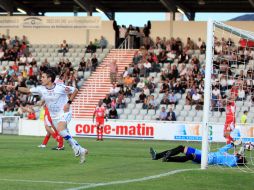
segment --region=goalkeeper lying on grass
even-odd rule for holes
[[[152,148],[150,148],[150,153],[152,157],[153,160],[157,160],[162,158],[162,161],[167,162],[185,162],[191,160],[197,163],[201,163],[201,151],[197,149],[190,147],[180,145],[178,147],[158,153]],[[239,153],[229,154],[227,151],[237,145],[241,145],[241,142],[237,141],[234,142],[226,145],[221,148],[216,152],[212,152],[208,153],[208,164],[211,165],[220,165],[232,167],[239,166],[241,166],[247,163],[247,161],[243,154]],[[185,154],[182,156],[175,156],[181,153]]]

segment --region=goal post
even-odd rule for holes
[[[204,99],[203,113],[202,130],[202,150],[201,165],[201,169],[206,169],[208,166],[208,155],[210,146],[209,143],[209,126],[211,122],[211,111],[214,105],[211,105],[212,99],[212,75],[214,75],[218,81],[222,75],[219,67],[219,72],[216,77],[215,73],[218,72],[213,69],[215,68],[214,61],[216,61],[223,63],[215,59],[218,58],[227,62],[229,68],[232,69],[229,63],[232,61],[231,58],[226,58],[236,54],[236,60],[234,60],[238,71],[240,70],[239,61],[243,65],[242,70],[245,71],[251,65],[252,70],[254,70],[253,66],[254,66],[254,32],[247,31],[227,25],[223,23],[216,21],[209,20],[207,23],[207,31],[206,50],[205,73]],[[219,35],[222,35],[222,38],[227,37],[223,35],[227,33],[229,38],[233,37],[236,44],[234,48],[231,48],[231,44],[227,45],[229,46],[227,50],[225,50],[226,54],[222,48],[222,53],[223,54],[217,55],[214,54],[215,48],[215,43],[217,43],[216,32],[219,32]],[[253,55],[251,56],[252,65],[247,61],[238,60],[238,56],[245,56],[245,52],[246,50],[251,51]],[[243,39],[246,43],[245,47],[238,42]],[[224,74],[226,80],[229,80],[229,74]],[[246,82],[248,78],[243,78],[242,81]],[[250,48],[248,44],[249,42],[253,43]],[[252,90],[251,92],[251,97],[254,97]],[[241,104],[243,105],[246,103],[242,100]],[[235,87],[243,86],[243,83],[238,86]],[[226,115],[221,114],[223,118]],[[230,88],[225,91],[230,91]],[[233,72],[235,77],[236,73]],[[244,52],[240,54],[240,51]],[[227,97],[225,101],[228,101]]]
[[[206,57],[205,76],[204,96],[203,118],[202,127],[202,150],[201,165],[201,169],[206,169],[208,164],[208,147],[209,149],[208,142],[208,123],[210,107],[210,103],[211,85],[211,80],[213,52],[213,34],[214,22],[210,19],[207,23],[207,42]]]

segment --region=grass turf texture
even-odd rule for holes
[[[233,169],[216,167],[212,167],[207,170],[198,170],[201,166],[192,162],[180,163],[164,163],[159,160],[155,161],[151,160],[149,149],[150,146],[154,147],[158,152],[182,144],[200,148],[200,143],[187,142],[189,143],[162,141],[123,140],[115,140],[107,139],[102,142],[98,142],[94,139],[84,138],[80,138],[77,140],[89,150],[87,161],[84,165],[80,165],[78,158],[74,158],[71,148],[65,143],[66,150],[62,151],[53,151],[50,147],[54,147],[56,143],[51,140],[46,149],[41,149],[36,147],[42,142],[42,137],[10,136],[0,135],[0,189],[7,190],[33,190],[66,189],[89,185],[84,183],[90,183],[94,184],[135,179],[166,173],[175,170],[188,169],[197,169],[145,181],[133,182],[124,184],[106,185],[91,188],[93,189],[112,190],[112,189],[123,190],[130,190],[137,189],[141,190],[160,189],[158,190],[179,189],[197,190],[201,189],[210,190],[216,189],[229,190],[252,190],[254,187],[254,174],[246,173],[242,172],[238,169]],[[60,182],[69,182],[69,184],[65,183]]]

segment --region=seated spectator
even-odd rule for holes
[[[196,90],[195,90],[192,96],[192,104],[198,104],[201,99],[201,95],[198,93],[197,92]]]
[[[135,103],[144,103],[145,100],[147,96],[146,97],[146,93],[145,95],[143,90],[142,89],[140,96],[139,94],[139,99],[135,101],[137,102]]]
[[[95,53],[96,51],[96,47],[92,42],[91,40],[90,42],[86,49],[86,53]]]
[[[0,101],[0,113],[4,113],[4,109],[6,104],[5,102],[5,98],[3,96],[2,99]]]
[[[14,116],[14,114],[13,110],[12,110],[8,107],[7,107],[4,113],[4,116]]]
[[[109,112],[109,119],[118,119],[118,114],[116,109],[114,108],[116,107],[112,107]]]
[[[172,108],[169,108],[169,113],[168,111],[166,120],[171,121],[176,121],[176,117],[175,113],[174,113]]]
[[[162,106],[161,111],[158,118],[155,120],[165,121],[167,118],[167,113],[165,107],[163,107]]]
[[[116,108],[125,108],[126,106],[125,102],[125,98],[123,94],[119,94],[116,100]]]
[[[173,86],[173,89],[174,93],[178,93],[182,94],[186,91],[185,90],[182,85],[181,82],[180,78],[179,80],[178,78],[176,82]]]
[[[164,105],[168,105],[169,104],[169,100],[167,95],[166,97],[165,94],[163,98],[160,103],[160,104]]]
[[[65,55],[69,50],[68,44],[67,44],[66,40],[63,40],[63,42],[60,46],[60,49],[58,51],[59,53],[63,53],[63,56],[65,56]]]
[[[170,88],[167,80],[165,80],[162,85],[160,90],[159,93],[164,93],[170,90],[168,89]]]
[[[127,87],[126,86],[124,93],[125,96],[128,97],[132,97],[132,92],[131,88]]]
[[[153,95],[151,95],[150,98],[148,109],[155,109],[156,110],[158,106],[157,100],[155,100]]]
[[[241,101],[246,100],[246,96],[245,91],[241,85],[238,91],[238,94],[237,101]]]
[[[134,90],[137,92],[138,92],[142,91],[145,86],[145,84],[142,78],[137,85],[136,89]]]
[[[83,71],[83,72],[87,71],[88,67],[87,69],[87,65],[84,57],[82,57],[82,58],[79,65],[78,70],[79,71]]]
[[[124,78],[124,82],[123,80],[125,86],[130,87],[131,88],[134,82],[134,79],[129,75],[128,75]]]
[[[111,88],[110,89],[110,96],[113,97],[117,97],[120,90],[120,88],[115,85],[117,84],[113,83]]]
[[[144,89],[142,90],[144,90],[144,94],[147,96],[151,95],[150,94],[150,89],[145,85]]]
[[[103,52],[103,48],[104,50],[107,46],[107,41],[104,36],[101,36],[101,38],[99,42],[99,46],[102,50]]]
[[[103,100],[104,105],[105,104],[107,108],[111,108],[111,101],[112,101],[109,95],[110,94],[106,94],[105,98]]]
[[[177,98],[173,91],[172,90],[169,94],[168,98],[169,100],[169,104],[173,104],[176,105],[177,103]]]

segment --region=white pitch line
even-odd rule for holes
[[[94,183],[87,183],[71,182],[55,181],[48,181],[32,180],[27,180],[11,179],[0,179],[0,181],[6,181],[17,182],[21,182],[36,183],[41,183],[56,184],[72,184],[76,185],[74,184],[83,185],[90,185]]]
[[[201,169],[182,169],[180,170],[174,170],[169,172],[156,175],[144,177],[142,178],[126,180],[116,181],[101,183],[96,183],[84,186],[77,187],[75,188],[69,188],[64,190],[76,190],[87,189],[102,186],[114,185],[119,184],[123,184],[137,182],[145,181],[162,177],[170,175],[172,175],[183,172],[190,171],[199,170]]]

